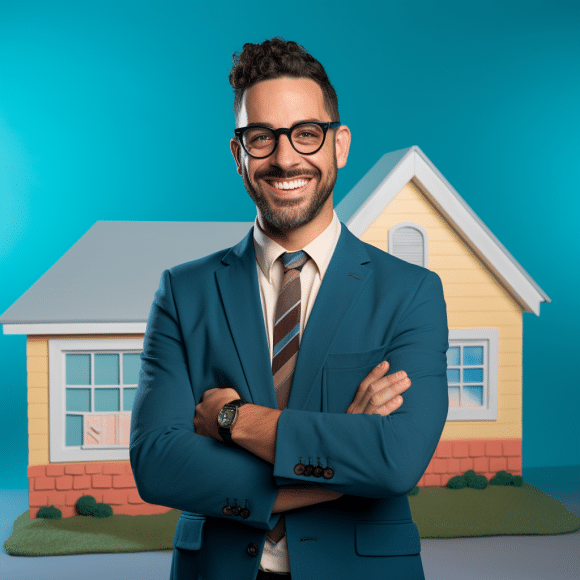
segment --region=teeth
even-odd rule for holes
[[[294,189],[301,187],[307,184],[308,180],[301,179],[303,180],[298,180],[287,182],[288,181],[280,182],[273,182],[272,184],[275,188],[287,190]]]

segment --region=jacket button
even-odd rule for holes
[[[295,474],[299,476],[303,475],[305,470],[305,465],[301,463],[299,463],[295,465],[294,470]]]
[[[331,479],[334,475],[334,470],[331,468],[328,467],[324,469],[323,473],[323,477],[326,479]]]
[[[258,546],[254,543],[250,543],[247,547],[247,551],[250,556],[255,557],[259,554],[259,550]]]

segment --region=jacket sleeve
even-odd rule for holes
[[[402,315],[385,357],[390,364],[389,374],[405,369],[411,381],[411,386],[403,395],[404,402],[398,410],[387,416],[360,414],[321,413],[284,409],[278,423],[274,475],[279,485],[300,481],[316,483],[326,488],[347,494],[376,498],[407,494],[414,487],[422,476],[436,448],[446,419],[448,408],[448,397],[446,373],[446,354],[448,347],[448,333],[446,311],[441,282],[436,274],[428,272],[419,285],[415,295]],[[334,471],[334,477],[328,479],[299,476],[294,473],[294,468],[301,457],[316,465],[318,457],[323,467],[328,464]],[[330,389],[353,388],[353,385],[340,385],[340,375],[335,373]],[[366,368],[360,380],[371,370]]]
[[[278,489],[274,480],[271,465],[241,449],[228,447],[221,443],[195,433],[193,422],[196,403],[193,392],[177,313],[172,294],[170,273],[165,270],[151,309],[144,340],[138,388],[131,418],[130,461],[139,494],[144,501],[213,517],[231,518],[257,528],[272,529],[280,516],[272,512]],[[222,509],[228,500],[250,510],[248,519],[223,514]],[[206,353],[200,344],[199,360],[201,365]],[[205,392],[203,388],[195,391]]]

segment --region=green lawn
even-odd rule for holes
[[[547,495],[532,485],[524,483],[522,487],[489,486],[483,490],[472,489],[422,488],[418,495],[409,497],[413,518],[419,529],[421,538],[442,538],[498,535],[555,534],[567,533],[580,529],[580,519],[565,508],[558,500]],[[8,555],[36,556],[90,553],[131,552],[172,549],[172,540],[179,512],[172,510],[163,515],[139,516],[114,515],[108,518],[97,518],[81,516],[56,520],[38,519],[30,520],[28,510],[16,520],[13,532],[4,545]]]

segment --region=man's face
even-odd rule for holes
[[[345,150],[345,133],[349,131],[344,125],[336,130],[329,129],[323,147],[314,155],[302,155],[293,148],[286,135],[281,135],[275,151],[266,159],[255,159],[249,156],[234,138],[231,143],[231,148],[246,189],[256,205],[264,225],[275,231],[282,231],[297,228],[316,219],[327,219],[332,213],[332,194],[337,174],[337,168],[344,166],[348,152],[348,143]],[[310,79],[285,77],[259,82],[246,91],[237,122],[238,126],[257,124],[273,128],[289,128],[298,122],[309,121],[327,122],[335,120],[330,118],[324,104],[322,91],[318,84]]]

